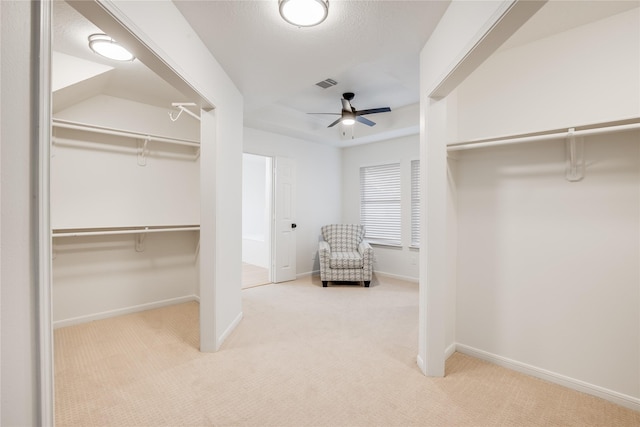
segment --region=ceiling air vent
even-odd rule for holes
[[[318,86],[324,89],[337,85],[337,82],[334,80],[329,78],[327,79],[326,79],[315,84]]]

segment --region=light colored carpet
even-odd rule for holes
[[[417,284],[379,278],[370,287],[338,285],[322,288],[318,278],[309,278],[243,290],[244,319],[217,354],[198,353],[198,304],[188,303],[55,330],[56,420],[58,426],[505,426],[640,426],[640,414],[614,404],[456,353],[447,362],[445,379],[424,377],[416,366],[417,342]]]
[[[269,276],[269,270],[265,268],[255,265],[243,262],[242,267],[242,289],[246,289],[257,286],[265,285],[270,283]]]

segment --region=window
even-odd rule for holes
[[[411,247],[420,247],[420,164],[419,160],[413,160],[411,163]]]
[[[372,243],[401,246],[401,206],[400,163],[390,164],[360,168],[360,191],[361,199],[360,212],[361,224],[365,227],[367,240]]]

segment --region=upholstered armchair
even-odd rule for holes
[[[323,240],[319,241],[319,255],[320,271],[323,287],[327,287],[328,281],[363,281],[365,287],[369,287],[372,275],[373,263],[373,250],[369,243],[364,240],[365,230],[363,226],[354,224],[333,224],[322,226],[321,231]]]

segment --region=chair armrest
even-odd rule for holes
[[[329,243],[325,241],[320,241],[319,244],[318,256],[319,256],[320,265],[328,267],[330,258],[331,256],[331,251]]]
[[[324,241],[319,241],[319,251],[321,252],[325,251],[328,253],[330,253],[331,252],[330,247],[328,242]]]
[[[363,264],[364,262],[363,269],[367,272],[371,272],[373,268],[373,264],[374,254],[373,249],[367,241],[363,240],[358,247],[358,251],[363,257]]]
[[[328,242],[321,240],[319,243],[319,247],[318,254],[322,280],[328,280],[325,277],[330,268],[329,266],[331,254],[330,246]]]
[[[358,246],[358,252],[362,255],[364,256],[368,252],[372,253],[373,251],[372,247],[371,246],[368,242],[363,240]]]

